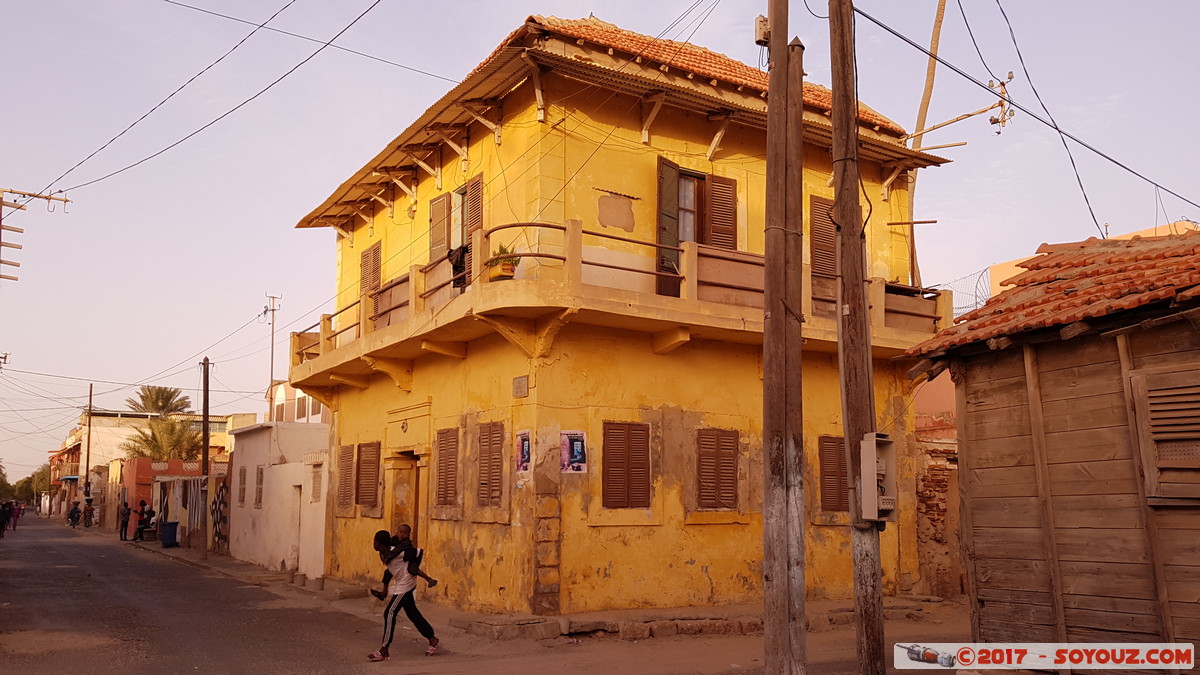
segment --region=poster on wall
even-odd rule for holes
[[[515,453],[516,463],[516,471],[522,473],[531,471],[531,431],[522,431],[517,433],[516,438],[516,444],[517,452]]]
[[[587,469],[587,460],[585,440],[585,433],[581,431],[562,431],[560,435],[561,443],[561,471],[567,473],[585,473]]]

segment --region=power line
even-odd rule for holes
[[[884,30],[950,69],[957,74],[983,89],[993,96],[997,96],[1015,108],[1023,112],[1044,125],[1051,128],[1102,158],[1131,174],[1195,207],[1200,208],[1200,203],[1193,201],[1149,178],[1072,134],[1058,127],[1024,106],[1015,102],[1008,96],[1000,94],[953,64],[934,54],[919,44],[855,6],[854,11]]]
[[[140,386],[142,382],[133,383],[63,375],[30,371],[15,369],[5,369],[5,372],[12,372],[53,378],[96,383],[119,385],[124,388]],[[260,393],[243,390],[211,390],[226,393],[245,394],[252,393]],[[198,391],[198,388],[188,390],[191,391]]]
[[[124,129],[51,182],[43,190],[47,190],[99,153],[104,150],[157,110],[190,84],[206,72],[217,65],[263,28],[272,20],[293,4],[296,0],[289,0],[286,4],[253,30],[217,59],[191,77],[153,107],[130,124]]]
[[[1063,132],[1045,104],[1033,82],[1016,39],[1014,30],[1004,9],[999,0],[995,0],[1007,25],[1011,40],[1026,78],[1036,98],[1058,134],[1063,146],[1067,153],[1078,184],[1092,219],[1102,238],[1107,238],[1107,234],[1101,226],[1097,218],[1082,180],[1072,152],[1067,143]]]
[[[61,192],[73,190],[88,186],[123,173],[163,154],[202,132],[256,99],[279,83],[298,69],[310,61],[327,48],[335,40],[359,22],[362,18],[379,4],[383,0],[375,0],[371,5],[347,25],[315,51],[258,92],[203,126],[162,149],[129,165],[95,179],[76,185]]]
[[[328,45],[329,47],[399,68],[456,84],[461,81],[434,73],[388,60],[383,58],[337,45]],[[255,25],[250,21],[173,0],[163,0],[164,2],[203,13],[246,24]],[[322,43],[322,40],[264,25],[264,29],[292,37],[316,43]]]

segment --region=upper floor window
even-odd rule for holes
[[[651,487],[649,445],[649,425],[641,423],[604,422],[603,429],[602,466],[602,503],[604,508],[649,508],[651,504]]]
[[[657,243],[664,247],[678,247],[680,242],[689,241],[733,250],[737,249],[737,184],[734,179],[682,169],[676,164],[660,157],[658,164],[658,204]],[[680,251],[662,247],[658,252],[657,271],[679,274]],[[679,296],[679,279],[667,276],[659,276],[658,294]]]

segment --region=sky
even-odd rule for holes
[[[0,461],[13,483],[42,465],[77,421],[94,382],[96,407],[121,410],[140,383],[179,387],[199,408],[200,358],[212,359],[212,414],[266,411],[263,393],[272,374],[268,293],[277,297],[273,376],[286,378],[289,332],[308,328],[333,307],[335,241],[329,229],[295,230],[296,224],[478,63],[531,13],[580,19],[590,13],[629,30],[702,45],[757,67],[765,58],[753,41],[754,16],[767,13],[767,0],[638,1],[504,0],[414,3],[397,0],[5,0],[0,6],[0,60],[6,71],[0,187],[25,191],[63,190],[70,206],[33,201],[24,212],[4,208],[4,224],[25,229],[3,237],[24,247],[0,254],[22,265],[0,269],[21,279],[0,282],[0,406]],[[1096,220],[1114,235],[1199,216],[1200,136],[1187,128],[1186,110],[1200,110],[1200,90],[1189,85],[1191,70],[1200,60],[1200,5],[1186,0],[1128,3],[1070,0],[948,0],[940,56],[981,82],[1015,73],[1008,90],[1013,101],[1183,198],[1174,196],[1068,140]],[[938,223],[918,226],[918,252],[924,284],[969,283],[990,264],[1033,254],[1040,243],[1082,240],[1099,234],[1060,138],[1020,109],[1001,133],[981,115],[926,135],[924,145],[967,144],[933,152],[954,161],[920,173],[915,216]],[[928,57],[860,16],[856,24],[860,100],[912,131],[923,89]],[[804,42],[807,79],[829,86],[827,4],[791,1],[789,32]],[[937,0],[860,0],[855,6],[919,44],[928,46]],[[994,95],[939,65],[927,124],[932,125],[992,104]],[[144,119],[60,179],[145,114]]]

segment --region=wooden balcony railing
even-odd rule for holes
[[[688,242],[670,246],[583,228],[576,220],[567,225],[533,222],[512,223],[474,231],[462,266],[457,269],[446,253],[423,265],[410,267],[407,273],[385,281],[379,289],[364,294],[332,314],[322,316],[318,323],[292,335],[292,365],[299,364],[346,345],[374,331],[401,324],[430,310],[437,311],[469,288],[494,283],[487,270],[502,259],[518,258],[517,281],[559,281],[589,287],[628,291],[758,309],[763,307],[764,256]],[[872,326],[931,335],[949,322],[949,293],[916,288],[873,278],[870,288]],[[815,319],[830,318],[824,291],[806,283],[804,314]],[[501,242],[510,252],[494,253]]]

